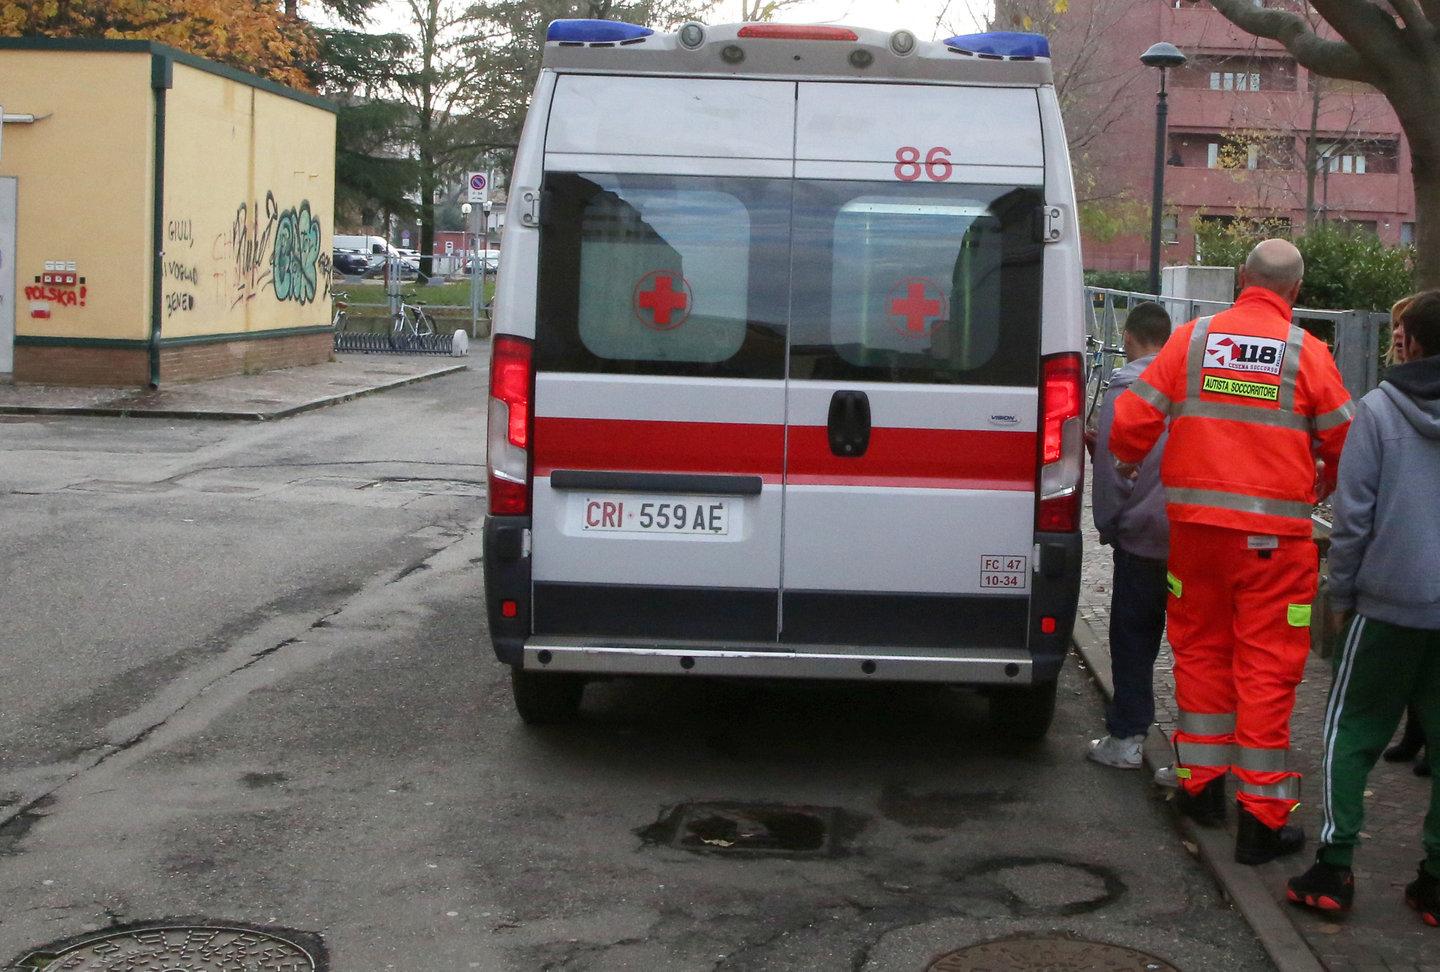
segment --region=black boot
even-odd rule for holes
[[[1429,750],[1428,745],[1421,750],[1413,769],[1414,774],[1418,776],[1425,777],[1431,776],[1431,768],[1429,760]]]
[[[1417,911],[1424,922],[1433,927],[1440,927],[1440,881],[1429,873],[1422,863],[1416,880],[1407,885],[1405,892],[1405,900],[1410,907]]]
[[[1200,793],[1192,796],[1182,786],[1176,793],[1176,804],[1181,813],[1203,826],[1219,826],[1224,824],[1226,813],[1225,777],[1223,775],[1214,779],[1203,788]]]
[[[1401,741],[1385,750],[1383,754],[1385,760],[1391,762],[1405,762],[1415,759],[1425,743],[1422,725],[1414,713],[1410,712],[1407,717],[1404,731]]]
[[[1258,865],[1297,852],[1303,848],[1305,841],[1304,830],[1297,825],[1285,825],[1278,829],[1269,828],[1241,805],[1237,804],[1239,813],[1235,855],[1236,863],[1248,865]]]
[[[1354,890],[1353,872],[1348,868],[1328,864],[1317,858],[1316,863],[1304,874],[1291,878],[1287,883],[1287,897],[1290,902],[1317,910],[1328,915],[1337,916],[1349,912],[1353,904]]]

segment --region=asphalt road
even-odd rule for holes
[[[1100,718],[1095,692],[1070,664],[1050,740],[1026,749],[989,737],[982,700],[950,689],[620,681],[590,687],[580,723],[541,731],[521,727],[486,639],[481,587],[484,373],[478,369],[264,426],[70,418],[0,420],[0,923],[0,964],[48,941],[111,925],[174,916],[271,924],[323,935],[334,970],[921,970],[939,953],[1012,934],[1068,934],[1145,950],[1189,972],[1269,968],[1254,936],[1177,839],[1167,809],[1139,776],[1100,769],[1080,757]],[[738,854],[722,814],[685,804],[743,804],[791,839],[787,854]]]

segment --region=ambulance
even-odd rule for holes
[[[993,32],[926,43],[911,33],[810,25],[686,25],[671,33],[610,21],[554,21],[511,176],[490,363],[485,581],[490,635],[523,721],[542,724],[575,716],[587,681],[625,676],[942,683],[983,689],[997,731],[1032,740],[1047,732],[1076,611],[1081,561],[1083,311],[1079,232],[1068,153],[1045,38]]]

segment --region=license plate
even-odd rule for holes
[[[581,533],[597,532],[707,537],[724,537],[729,535],[732,523],[730,500],[722,497],[689,497],[622,494],[618,495],[594,495],[582,497],[577,510]]]

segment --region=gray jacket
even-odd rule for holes
[[[1364,616],[1411,628],[1440,629],[1440,574],[1435,557],[1440,550],[1440,516],[1433,491],[1440,482],[1440,355],[1393,367],[1384,382],[1360,401],[1340,460],[1337,489],[1333,499],[1334,520],[1329,557],[1329,593],[1331,609],[1354,609]]]
[[[1095,455],[1092,497],[1094,521],[1102,543],[1116,546],[1133,555],[1162,560],[1168,558],[1169,530],[1164,491],[1160,481],[1160,467],[1165,439],[1164,435],[1142,461],[1137,479],[1132,481],[1122,478],[1115,468],[1115,459],[1109,447],[1116,400],[1157,356],[1150,355],[1128,363],[1114,373],[1102,402]]]

